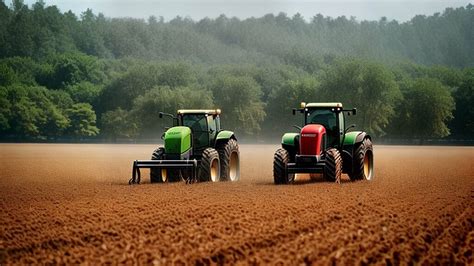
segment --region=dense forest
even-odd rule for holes
[[[70,11],[63,13],[55,6],[48,6],[41,0],[29,7],[19,0],[14,0],[10,7],[0,0],[0,138],[4,140],[38,140],[91,139],[106,140],[129,139],[158,139],[170,121],[157,119],[160,111],[174,113],[177,108],[222,108],[223,127],[236,131],[243,139],[261,139],[280,136],[282,132],[292,130],[292,125],[301,123],[301,117],[294,117],[290,111],[302,101],[342,101],[347,108],[357,107],[359,112],[351,121],[378,138],[428,139],[433,138],[474,139],[474,6],[450,8],[430,16],[419,15],[406,22],[389,21],[383,17],[378,21],[360,21],[353,17],[330,18],[317,13],[313,18],[304,18],[298,14],[290,17],[283,13],[248,19],[229,18],[224,15],[194,21],[187,18],[177,17],[169,21],[152,16],[148,20],[128,18],[108,18],[89,9],[78,16]]]

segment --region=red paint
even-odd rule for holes
[[[317,124],[308,124],[302,128],[300,138],[300,155],[321,155],[321,148],[322,144],[323,136],[326,132],[324,126]]]

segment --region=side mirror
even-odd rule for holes
[[[352,114],[355,115],[356,115],[357,111],[357,109],[355,108],[352,109]]]
[[[159,112],[159,118],[163,118],[163,112]]]
[[[292,114],[295,115],[296,115],[296,109],[294,107],[292,110]]]

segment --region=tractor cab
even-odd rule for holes
[[[191,129],[192,135],[193,146],[195,150],[201,150],[214,145],[217,135],[220,130],[220,109],[216,109],[214,110],[178,110],[177,115],[177,122],[179,126],[187,127]]]
[[[324,149],[331,147],[340,147],[343,141],[345,130],[345,122],[342,103],[309,103],[307,104],[303,102],[299,111],[304,114],[304,126],[309,125],[320,125],[324,127],[325,131],[325,138]],[[355,114],[356,110],[357,109],[353,109],[349,111]],[[293,112],[295,113],[297,109]]]

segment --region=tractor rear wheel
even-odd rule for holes
[[[150,179],[151,183],[162,183],[167,181],[168,174],[166,170],[164,169],[151,168],[150,171]],[[163,159],[163,154],[164,156],[165,151],[163,147],[159,147],[161,148],[156,149],[152,154],[151,160],[159,160]]]
[[[293,174],[288,174],[288,169],[287,165],[290,160],[290,156],[289,152],[285,149],[284,148],[280,148],[275,152],[274,157],[273,167],[274,183],[277,184],[285,184],[292,183],[294,180],[295,175]]]
[[[353,172],[349,175],[351,180],[372,180],[374,176],[373,161],[373,149],[371,140],[369,138],[365,138],[361,144],[357,148],[353,156]]]
[[[220,166],[219,155],[217,151],[213,148],[207,148],[203,151],[201,161],[198,172],[199,180],[200,181],[209,181],[216,182],[220,181],[220,171],[221,167]]]
[[[226,142],[218,146],[217,150],[219,154],[221,170],[221,181],[238,181],[240,178],[240,168],[239,147],[237,142],[235,139],[231,139]]]
[[[325,156],[325,164],[324,168],[323,177],[325,180],[339,183],[341,182],[342,168],[342,158],[339,152],[336,148],[331,148],[326,151]]]

